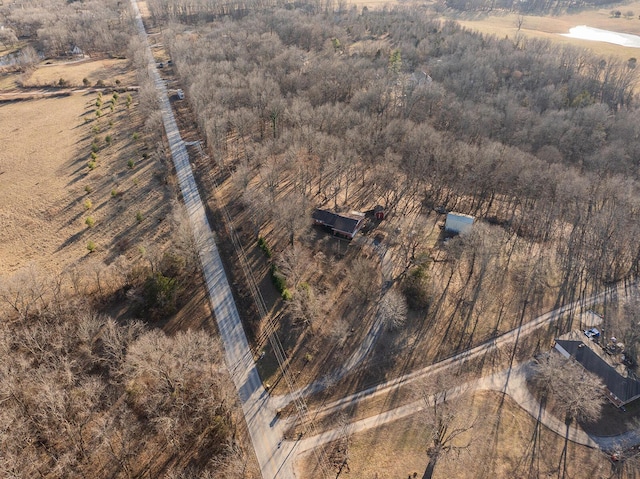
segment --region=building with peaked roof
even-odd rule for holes
[[[364,213],[352,211],[348,213],[334,213],[328,210],[316,209],[312,215],[314,224],[323,226],[331,230],[334,235],[352,239],[363,226],[365,217]]]
[[[573,358],[587,370],[601,378],[605,386],[608,399],[616,406],[620,407],[640,397],[640,382],[632,375],[622,373],[618,368],[608,362],[582,340],[562,339],[557,338],[555,348],[564,356]]]

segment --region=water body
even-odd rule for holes
[[[633,48],[640,48],[640,36],[629,34],[621,33],[594,28],[584,25],[571,28],[569,34],[560,34],[566,37],[594,41],[605,42]]]

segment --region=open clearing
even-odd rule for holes
[[[81,220],[73,221],[72,206],[80,193],[77,188],[69,185],[69,179],[74,170],[73,159],[79,154],[82,144],[82,116],[85,111],[87,100],[83,95],[72,95],[68,97],[0,105],[0,144],[4,145],[0,152],[0,203],[3,207],[0,211],[3,227],[0,231],[0,273],[11,273],[27,263],[49,257],[53,265],[60,265],[63,257],[83,255],[78,243],[60,255],[55,252],[64,240],[82,229]]]
[[[100,60],[86,60],[72,61],[68,63],[56,63],[41,65],[25,82],[25,86],[38,86],[56,84],[61,78],[70,85],[75,86],[82,86],[84,77],[88,80],[90,85],[94,85],[97,81],[102,80],[105,85],[115,85],[116,79],[126,85],[131,84],[134,80],[134,73],[130,70],[128,61],[120,59],[104,59]]]
[[[9,275],[31,263],[53,273],[60,272],[68,265],[87,261],[112,263],[120,254],[136,254],[138,244],[154,242],[162,237],[168,229],[162,223],[170,208],[167,188],[160,185],[165,179],[141,132],[138,141],[131,137],[142,128],[142,117],[138,114],[135,94],[130,109],[125,106],[125,94],[121,95],[112,112],[108,107],[112,92],[105,89],[103,115],[97,119],[95,112],[98,92],[76,92],[68,96],[0,104],[0,196],[2,228],[0,232],[0,275]],[[45,73],[33,75],[45,82],[50,74],[57,77],[113,78],[114,71],[123,72],[124,62],[119,60],[107,62],[100,61],[41,68]],[[93,142],[96,146],[97,156],[94,169],[88,167]],[[87,248],[89,240],[96,244],[96,251],[90,255]],[[95,227],[89,228],[85,222],[89,215],[95,220]]]
[[[506,397],[500,411],[500,394],[491,392],[479,392],[472,396],[461,399],[460,410],[466,410],[469,414],[458,419],[463,422],[475,422],[472,430],[459,437],[458,446],[471,442],[469,449],[461,452],[459,456],[453,451],[448,458],[442,457],[435,469],[434,478],[473,478],[556,477],[559,472],[561,454],[565,439],[539,426],[536,438],[536,421]],[[429,445],[425,423],[425,413],[418,413],[412,417],[387,424],[382,427],[353,435],[350,440],[349,457],[350,472],[346,477],[367,478],[403,479],[423,476],[428,460],[426,450]],[[611,465],[600,452],[568,442],[568,477],[606,478],[611,476]],[[303,459],[304,477],[315,477],[316,457],[312,453]],[[331,443],[326,449],[329,455],[332,447]]]
[[[524,15],[524,21],[520,33],[529,38],[537,38],[549,40],[561,44],[572,45],[591,50],[595,54],[605,56],[616,56],[626,60],[640,55],[640,49],[599,42],[574,39],[560,36],[569,32],[570,28],[581,25],[608,30],[621,33],[640,35],[640,20],[637,15],[640,11],[640,1],[630,4],[614,6],[596,10],[587,10],[573,14],[566,14],[558,16],[548,16]],[[518,14],[514,13],[502,14],[498,13],[486,15],[474,14],[466,14],[455,15],[451,17],[467,28],[488,34],[504,37],[515,38],[517,31],[517,24]],[[631,19],[610,17],[610,10],[620,10],[623,14],[628,11],[632,11],[636,14]]]

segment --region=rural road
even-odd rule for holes
[[[202,240],[199,255],[211,303],[224,347],[226,363],[238,393],[258,462],[264,479],[293,479],[292,461],[288,460],[292,447],[282,442],[283,422],[275,419],[275,408],[272,400],[263,387],[241,322],[215,241],[196,184],[185,145],[181,137],[172,111],[165,84],[158,73],[149,45],[147,36],[136,0],[131,0],[138,32],[146,47],[149,74],[157,90],[162,117],[179,184],[194,236]]]

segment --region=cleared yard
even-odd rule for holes
[[[469,448],[457,454],[453,451],[448,457],[441,457],[435,469],[433,479],[460,478],[470,478],[558,477],[561,455],[565,443],[563,438],[541,427],[537,431],[535,420],[506,397],[500,409],[500,395],[492,392],[478,392],[474,396],[463,399],[459,411],[467,411],[463,418],[459,413],[456,421],[468,424],[475,420],[474,428],[467,434],[462,435],[454,444],[460,446],[470,442]],[[368,479],[375,478],[395,479],[422,478],[428,462],[427,449],[430,446],[424,413],[418,413],[412,417],[387,424],[382,427],[353,435],[350,440],[349,457],[349,473],[343,477]],[[589,477],[593,479],[611,477],[611,463],[599,452],[570,442],[567,446],[568,462],[567,477]],[[317,477],[315,468],[317,461],[315,455],[309,454],[301,460],[302,477]],[[325,449],[330,456],[332,447],[330,443]]]

